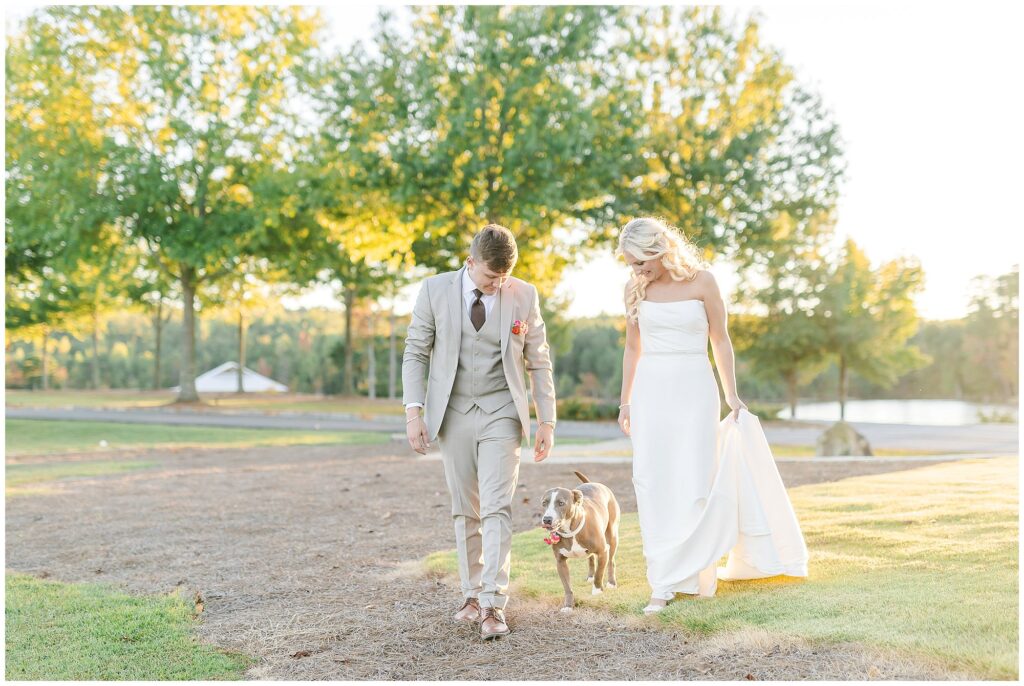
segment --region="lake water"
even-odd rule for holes
[[[892,424],[951,425],[980,424],[979,411],[990,414],[994,411],[1004,414],[1008,413],[1016,420],[1018,416],[1018,407],[1010,405],[987,405],[954,400],[851,400],[846,402],[846,421]],[[839,402],[834,402],[797,404],[796,419],[836,421],[840,418]],[[790,419],[790,412],[788,406],[777,416],[781,419]]]

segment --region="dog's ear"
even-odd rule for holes
[[[574,503],[578,503],[582,500],[583,496],[582,490],[572,490]]]

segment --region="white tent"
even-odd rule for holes
[[[196,391],[210,393],[234,392],[238,390],[238,372],[239,364],[234,361],[229,361],[196,377],[195,382]],[[270,391],[287,392],[289,387],[243,366],[243,391],[248,392],[266,392]],[[180,386],[175,386],[169,390],[176,392],[180,391]]]

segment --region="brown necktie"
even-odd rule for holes
[[[481,329],[485,321],[486,316],[485,307],[481,299],[483,292],[477,288],[472,291],[476,295],[476,299],[471,306],[470,317],[472,323],[477,331]]]

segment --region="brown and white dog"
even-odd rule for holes
[[[573,473],[583,482],[577,489],[553,488],[545,493],[542,503],[544,509],[540,526],[558,536],[551,536],[553,553],[565,594],[561,612],[571,612],[574,604],[567,559],[588,556],[589,571],[588,580],[593,582],[592,595],[601,594],[605,588],[616,588],[615,565],[620,509],[613,492],[603,484],[590,482],[586,476],[577,471]]]

